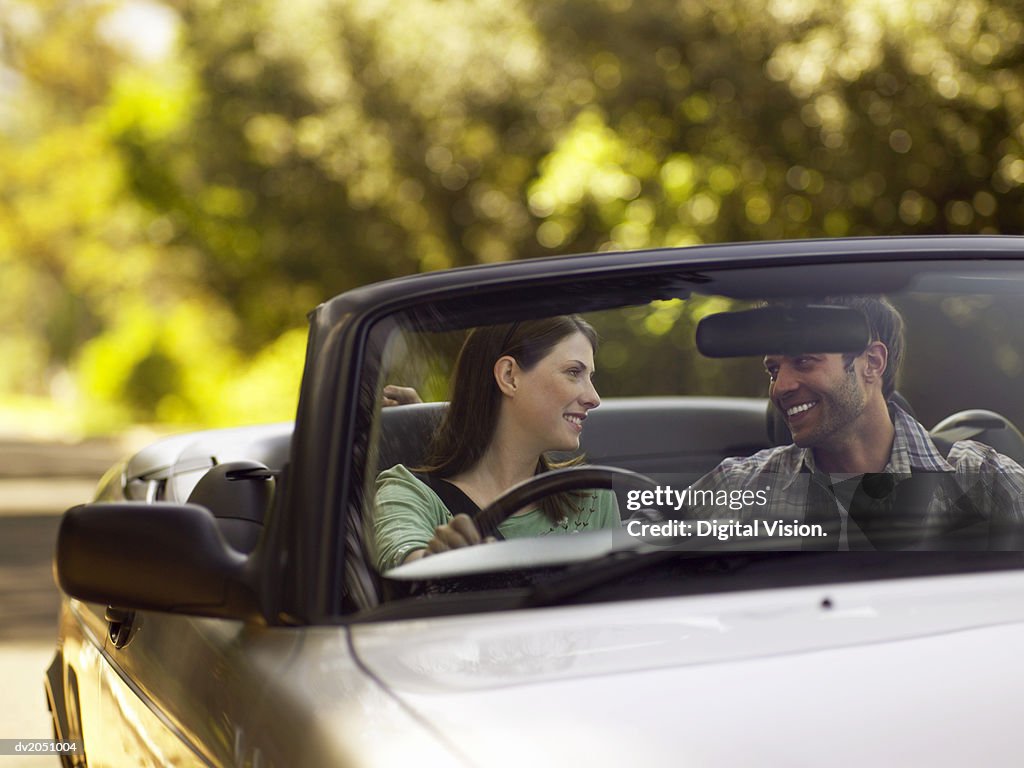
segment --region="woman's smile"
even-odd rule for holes
[[[566,414],[562,417],[578,432],[582,432],[583,426],[583,422],[586,418],[586,413],[582,414]]]

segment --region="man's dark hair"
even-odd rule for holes
[[[886,298],[878,296],[832,296],[822,300],[822,304],[850,307],[858,310],[864,314],[868,322],[871,341],[878,341],[886,346],[888,353],[887,365],[883,375],[882,384],[883,396],[888,400],[896,389],[896,381],[901,365],[905,347],[903,318],[898,311]],[[848,366],[855,355],[843,356]]]

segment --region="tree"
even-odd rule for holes
[[[29,37],[7,18],[4,57],[32,88],[36,121],[17,120],[20,132],[52,165],[75,158],[67,134],[46,144],[56,114],[71,133],[89,136],[109,192],[88,215],[105,226],[75,227],[66,242],[89,247],[92,278],[55,299],[43,329],[30,334],[41,365],[76,365],[83,380],[109,364],[95,362],[139,326],[151,328],[137,355],[104,397],[163,403],[164,416],[212,418],[205,401],[224,411],[229,384],[261,349],[297,327],[304,311],[330,295],[367,282],[423,270],[555,253],[770,238],[958,232],[1017,232],[1024,210],[1022,24],[1014,5],[996,0],[946,0],[890,5],[854,0],[783,2],[776,0],[455,0],[256,2],[177,0],[167,4],[179,18],[179,54],[161,69],[126,67],[101,32],[106,5],[58,26],[37,25]],[[40,280],[47,262],[52,286],[65,286],[68,259],[33,260],[12,201],[0,232],[18,239],[16,272]],[[199,375],[175,326],[182,324],[230,352]],[[126,291],[146,297],[138,309],[114,308],[110,296]],[[86,63],[45,66],[48,50]],[[120,274],[108,261],[127,253],[134,268]],[[33,196],[23,185],[4,198],[22,204]],[[162,306],[143,323],[136,313]],[[105,227],[113,214],[119,241]],[[62,238],[44,234],[48,250]]]

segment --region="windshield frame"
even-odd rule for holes
[[[380,287],[360,290],[355,298],[347,294],[321,310],[325,317],[350,308],[360,342],[349,349],[363,352],[346,366],[354,386],[343,391],[362,393],[355,408],[360,417],[351,423],[372,424],[377,405],[372,395],[378,385],[373,355],[383,349],[382,338],[397,325],[428,327],[450,312],[463,325],[478,322],[485,310],[492,319],[505,310],[509,318],[517,317],[516,298],[525,290],[535,290],[539,298],[531,307],[543,306],[546,313],[576,309],[603,308],[613,304],[614,286],[628,285],[631,291],[625,304],[708,291],[746,299],[742,274],[756,268],[778,277],[776,291],[780,289],[788,267],[849,265],[855,269],[887,268],[892,278],[883,285],[889,289],[908,285],[912,276],[927,266],[922,261],[954,272],[966,265],[983,269],[1005,268],[1004,260],[1024,263],[1024,238],[981,237],[973,238],[906,238],[735,245],[633,253],[596,255],[545,260],[546,264],[523,263],[498,266],[502,269],[473,268],[390,282],[423,290],[383,292],[406,295],[400,300],[381,300]],[[353,553],[353,521],[361,517],[368,481],[366,461],[372,456],[371,429],[359,436],[350,435],[348,498],[336,535],[335,566],[329,570],[342,579],[370,566]],[[367,582],[362,595],[334,593],[333,605],[347,605],[343,612],[365,610],[379,604],[381,596]],[[357,309],[374,294],[374,306]],[[495,279],[480,279],[493,271]],[[862,292],[865,285],[850,284]]]

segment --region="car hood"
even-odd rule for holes
[[[358,626],[352,629],[352,645],[362,664],[416,716],[471,765],[736,765],[755,759],[759,765],[874,765],[1000,763],[1010,760],[1024,698],[1024,672],[1016,650],[1024,645],[1024,574],[996,574],[923,578],[534,610]]]

